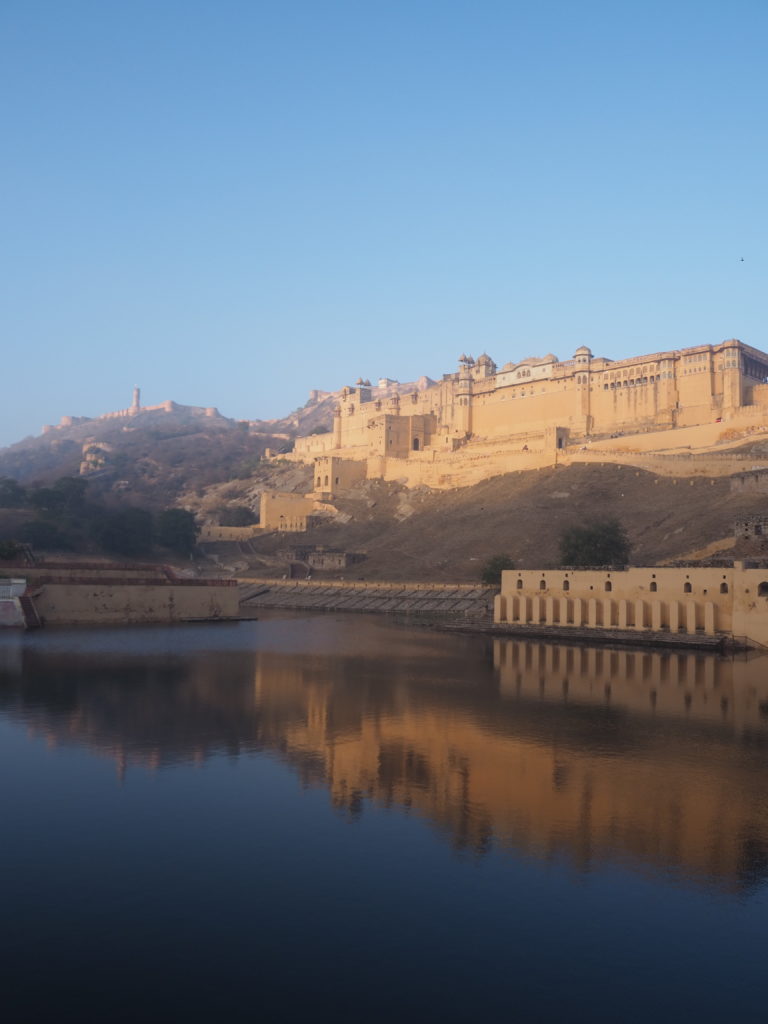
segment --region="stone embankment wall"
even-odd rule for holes
[[[36,581],[32,594],[35,606],[43,624],[105,624],[164,623],[198,620],[232,619],[239,617],[237,582],[228,580],[185,580],[167,581],[114,578],[91,579],[67,580],[45,579]]]
[[[496,589],[492,587],[454,584],[342,582],[327,583],[308,581],[240,580],[241,609],[274,608],[329,611],[371,612],[446,617],[490,622]]]
[[[14,572],[25,577],[26,590],[18,601],[28,602],[29,620],[25,625],[66,624],[118,624],[228,619],[237,618],[239,610],[237,582],[232,580],[179,578],[169,566],[153,564],[49,561],[30,566],[14,566]],[[0,587],[0,597],[5,596]]]

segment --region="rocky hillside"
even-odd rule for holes
[[[509,554],[520,568],[557,565],[559,560],[559,536],[565,528],[597,518],[616,518],[625,526],[633,546],[632,561],[636,564],[741,556],[768,557],[768,549],[744,547],[734,541],[733,524],[735,517],[765,512],[765,495],[732,489],[730,478],[674,480],[624,466],[580,465],[500,476],[471,487],[438,492],[370,481],[336,502],[338,518],[304,534],[272,534],[243,545],[220,545],[213,550],[223,564],[247,566],[254,575],[283,575],[293,548],[309,545],[365,553],[366,559],[348,571],[346,578],[465,581],[475,581],[484,562],[494,554]],[[208,491],[200,507],[254,501],[259,485],[242,480]],[[306,484],[297,466],[272,469],[286,475],[270,484],[300,491]]]
[[[249,476],[255,471],[267,447],[274,452],[289,450],[295,437],[329,430],[340,392],[314,391],[305,405],[281,419],[240,421],[225,417],[216,411],[206,416],[205,410],[169,403],[170,409],[142,409],[135,417],[76,419],[70,425],[58,426],[37,437],[27,438],[0,451],[0,478],[9,477],[25,485],[35,483],[46,485],[63,476],[78,476],[85,460],[92,492],[104,493],[110,489],[146,506],[165,507],[178,502],[182,493],[197,493],[214,484]],[[427,377],[411,383],[390,383],[380,394],[406,394],[432,384]]]

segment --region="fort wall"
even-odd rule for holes
[[[130,419],[145,413],[163,413],[182,412],[192,417],[209,418],[217,418],[222,416],[216,407],[197,407],[180,405],[170,399],[158,404],[147,406],[139,405],[139,389],[134,389],[134,397],[133,404],[125,409],[108,412],[95,417],[77,417],[65,415],[61,417],[59,424],[53,425],[47,424],[42,427],[42,433],[46,434],[56,430],[85,424],[91,422]]]
[[[260,505],[260,527],[264,530],[275,530],[281,532],[305,532],[310,522],[312,514],[316,511],[318,504],[312,496],[287,492],[266,491],[261,494]]]
[[[221,526],[213,524],[205,524],[200,530],[198,537],[199,542],[247,542],[263,533],[263,528],[258,524],[238,527],[230,526]]]
[[[493,475],[554,465],[568,461],[594,461],[596,449],[612,460],[646,468],[650,463],[636,456],[657,453],[699,455],[733,441],[734,435],[768,426],[768,356],[735,340],[617,361],[596,357],[583,345],[568,362],[560,362],[552,355],[498,368],[488,356],[462,357],[458,372],[444,375],[442,381],[410,394],[380,397],[370,387],[343,388],[331,433],[323,436],[322,456],[365,462],[367,477],[440,488],[470,485]],[[735,469],[717,460],[690,462],[682,475],[719,475]],[[320,456],[315,439],[298,439],[293,457],[301,461]]]

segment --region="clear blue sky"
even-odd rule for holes
[[[2,378],[0,444],[11,443],[66,414],[92,415],[128,405],[135,383],[148,404],[169,398],[248,418],[279,416],[304,403],[310,387],[334,389],[359,377],[435,375],[453,369],[459,353],[487,351],[500,363],[550,351],[566,359],[580,343],[613,358],[735,337],[767,350],[768,4],[765,0],[282,0],[3,0],[0,4]]]

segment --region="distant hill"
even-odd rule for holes
[[[151,407],[106,414],[97,418],[65,417],[58,426],[46,428],[40,436],[27,438],[0,450],[0,477],[9,477],[23,484],[49,484],[63,476],[87,476],[92,494],[112,493],[152,509],[172,506],[183,492],[200,492],[213,484],[251,477],[268,447],[274,452],[290,450],[295,437],[331,429],[334,409],[341,392],[313,391],[304,406],[277,420],[235,420],[222,415],[216,408],[190,407],[171,402]],[[381,395],[406,394],[432,384],[427,377],[411,383],[387,381],[378,390]]]

